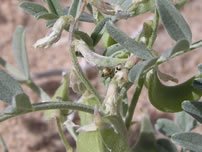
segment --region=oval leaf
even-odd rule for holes
[[[171,58],[179,52],[183,51],[187,51],[189,49],[189,45],[190,46],[188,41],[186,40],[179,40],[175,45],[173,48],[166,50],[168,51],[163,52],[163,53],[160,57],[158,61],[159,62],[164,62],[168,60],[170,58]]]
[[[173,135],[172,138],[171,138],[174,143],[178,144],[183,147],[196,152],[201,152],[202,150],[202,135],[201,135],[197,133],[189,132],[191,133],[181,133]]]
[[[151,52],[147,49],[145,45],[141,43],[139,43],[134,40],[121,31],[116,27],[112,24],[114,23],[107,22],[106,27],[108,32],[115,41],[116,41],[129,51],[134,54],[138,57],[142,59],[148,59],[152,58],[152,56]]]
[[[106,22],[111,18],[105,18],[97,24],[94,30],[91,35],[92,40],[94,41],[93,44],[94,46],[99,42],[103,35],[105,30],[105,26]]]
[[[24,74],[27,79],[27,81],[30,77],[29,65],[28,60],[27,52],[25,44],[25,35],[24,28],[22,26],[18,26],[15,31],[14,34],[13,38],[12,45],[13,50],[15,59],[17,64],[18,69]]]
[[[59,0],[46,0],[46,4],[47,3],[50,10],[53,14],[60,16],[64,15],[63,10],[59,2]]]
[[[162,20],[163,24],[167,31],[170,36],[176,41],[183,39],[184,39],[188,40],[191,45],[192,38],[192,34],[188,24],[186,22],[183,17],[172,3],[168,0],[156,0],[157,9],[158,9],[160,16]]]
[[[70,8],[68,14],[73,16],[74,17],[75,17],[79,14],[80,10],[80,5],[81,7],[82,1],[80,0],[72,0],[72,3]]]
[[[155,128],[164,135],[169,137],[175,133],[181,132],[182,131],[178,128],[179,127],[175,125],[173,121],[166,119],[158,119],[157,123],[155,124]]]
[[[29,2],[22,2],[21,4],[20,2],[20,7],[27,13],[33,15],[34,17],[38,17],[38,13],[43,13],[41,12],[46,13],[48,13],[48,10],[43,6],[37,3]]]
[[[1,69],[0,70],[0,100],[1,100],[8,104],[12,104],[12,100],[13,96],[17,95],[18,94],[23,93],[23,90],[17,81],[13,79],[10,75]]]
[[[58,19],[58,15],[57,17],[56,15],[52,13],[47,13],[43,12],[41,13],[42,12],[38,13],[36,18],[39,19],[51,20]]]
[[[85,12],[83,12],[79,20],[82,21],[86,22],[90,22],[94,23],[96,21],[93,16]]]
[[[74,33],[77,38],[78,36],[78,38],[83,40],[89,47],[93,47],[93,39],[90,37],[89,36],[87,33],[80,31],[75,31]]]
[[[182,109],[193,117],[198,121],[201,123],[202,123],[202,103],[200,102],[199,102],[186,101],[182,103]]]
[[[118,52],[125,51],[125,48],[118,43],[116,44],[109,46],[111,47],[106,48],[104,55],[107,56],[112,56],[112,55],[117,53]]]
[[[196,124],[194,120],[192,119],[190,115],[189,115],[183,111],[184,112],[179,112],[175,114],[175,119],[177,124],[182,131],[186,132],[190,131],[196,127]]]
[[[148,60],[147,60],[139,63],[134,66],[129,72],[128,78],[129,80],[130,81],[134,83],[137,82],[142,75],[143,73],[144,72],[154,65],[156,63],[157,59],[158,58],[153,58]]]
[[[0,65],[1,65],[5,68],[6,68],[7,71],[18,81],[22,82],[27,81],[27,80],[26,76],[22,73],[16,68],[10,64],[6,62],[3,58],[0,57]]]

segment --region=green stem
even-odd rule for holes
[[[60,109],[60,110],[62,109],[66,109],[66,110],[68,109],[80,111],[89,113],[94,114],[94,108],[83,104],[67,102],[54,102],[50,101],[48,102],[44,102],[40,103],[32,104],[32,109],[24,111],[14,112],[16,113],[10,113],[0,114],[0,122],[1,122],[10,118],[15,117],[19,115],[26,114],[26,113],[35,112],[43,110]],[[101,111],[99,111],[101,115],[103,115],[105,114]]]
[[[87,2],[88,1],[84,0],[82,6],[81,6],[79,14],[78,13],[75,19],[70,26],[69,31],[68,43],[68,47],[70,54],[71,60],[75,69],[76,73],[79,78],[90,92],[101,102],[101,98],[95,89],[91,84],[85,75],[82,71],[77,58],[75,53],[75,49],[74,51],[72,44],[74,31],[78,21],[79,21],[80,16],[81,16],[83,11],[84,11],[86,4],[87,6]]]
[[[25,83],[31,90],[32,88],[32,92],[33,90],[37,95],[41,97],[42,100],[50,100],[50,98],[48,94],[41,88],[36,85],[32,80],[29,80],[29,81]]]
[[[86,87],[100,102],[100,104],[102,100],[101,99],[101,98],[95,89],[89,81],[85,75],[82,71],[77,58],[75,52],[73,48],[71,48],[70,53],[70,54],[72,61],[73,64],[77,75],[82,82]]]
[[[73,152],[73,149],[69,144],[67,140],[63,131],[60,118],[56,117],[56,123],[59,135],[65,147],[66,151],[67,152]]]
[[[131,123],[134,112],[139,98],[141,92],[143,87],[145,78],[141,78],[138,82],[135,92],[132,98],[131,103],[129,107],[128,113],[127,114],[125,123],[127,128],[129,128]]]
[[[159,14],[157,10],[155,10],[155,15],[154,20],[153,31],[150,39],[148,44],[148,48],[151,49],[152,49],[152,47],[155,41],[157,36],[157,32],[159,24]]]
[[[3,152],[8,152],[8,149],[6,144],[2,136],[0,134],[0,142],[3,148]]]

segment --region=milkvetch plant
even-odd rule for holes
[[[162,81],[169,81],[177,82],[177,80],[171,76],[163,73],[158,69],[159,65],[166,62],[171,59],[200,47],[202,45],[202,41],[192,43],[192,34],[188,24],[178,10],[188,1],[182,0],[177,3],[167,0],[111,0],[107,1],[103,0],[72,0],[71,6],[62,7],[58,0],[44,0],[45,7],[41,4],[32,2],[21,2],[19,5],[25,12],[32,15],[37,19],[43,19],[47,21],[46,27],[51,29],[48,35],[38,40],[33,46],[36,48],[42,48],[47,49],[60,40],[62,32],[69,32],[67,46],[73,66],[71,73],[64,73],[62,83],[55,92],[53,97],[49,96],[45,91],[34,83],[30,73],[25,42],[25,32],[23,26],[18,26],[14,34],[12,44],[17,67],[9,64],[0,56],[0,63],[6,70],[0,69],[0,100],[9,105],[0,115],[0,122],[27,113],[39,111],[44,111],[44,115],[50,119],[55,119],[59,134],[67,152],[73,152],[74,148],[70,145],[64,135],[63,128],[66,128],[76,142],[76,152],[167,152],[176,152],[177,149],[170,139],[156,139],[154,135],[152,126],[148,116],[144,115],[142,122],[140,134],[137,138],[137,142],[132,145],[128,144],[128,133],[132,123],[132,118],[140,95],[144,86],[147,88],[150,102],[156,108],[161,111],[168,112],[178,112],[183,110],[188,103],[183,101],[198,101],[202,95],[202,69],[199,65],[199,73],[183,83],[173,86],[166,86]],[[119,29],[115,24],[121,20],[131,18],[147,12],[153,13],[154,18],[144,23],[141,33],[135,38],[130,37]],[[84,58],[89,63],[95,65],[101,74],[106,90],[106,96],[101,96],[93,86],[83,72],[79,63],[78,57]],[[174,46],[169,48],[160,55],[152,48],[157,36],[157,31],[160,24],[160,20],[170,36],[175,42]],[[181,130],[175,125],[172,129],[173,122],[167,122],[168,129],[162,131],[162,124],[166,122],[158,120],[156,128],[162,132],[167,136],[172,137],[172,141],[186,147],[186,143],[180,140],[182,136],[190,146],[188,150],[201,150],[193,148],[196,143],[189,141],[191,135],[181,134],[179,136],[173,135]],[[41,98],[41,102],[33,104],[20,85],[25,85],[30,88]],[[89,22],[96,25],[93,31],[90,35],[79,29],[79,22]],[[78,101],[71,101],[69,97],[69,86],[76,93],[82,95]],[[80,124],[75,124],[69,116],[73,112],[79,112]],[[128,101],[127,92],[133,84],[137,84],[131,101]],[[103,45],[105,49],[104,54],[98,54],[94,51],[100,41]],[[184,110],[198,118],[201,119],[198,112],[188,108]],[[190,124],[182,131],[189,131],[196,126]],[[180,116],[187,120],[186,116]],[[150,144],[145,147],[145,143]]]

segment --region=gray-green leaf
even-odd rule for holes
[[[130,81],[134,83],[138,81],[145,71],[147,70],[155,64],[157,60],[157,58],[153,58],[148,60],[147,60],[139,63],[134,66],[129,72],[128,78],[129,80]]]
[[[27,81],[30,77],[29,65],[28,60],[27,52],[25,44],[25,32],[23,27],[22,26],[18,26],[15,31],[14,34],[13,38],[12,45],[13,50],[15,59],[17,64],[18,69],[24,74],[27,79]]]
[[[142,59],[148,59],[152,58],[152,53],[148,50],[144,44],[136,42],[136,41],[131,38],[121,31],[116,27],[115,26],[113,23],[109,22],[107,22],[106,27],[106,28],[108,32],[115,41],[116,41],[129,51],[134,54],[138,57]]]
[[[191,118],[191,116],[184,112],[179,112],[175,114],[175,119],[177,124],[182,131],[187,132],[192,130],[195,126],[194,120]]]
[[[48,13],[48,10],[43,6],[37,3],[31,2],[22,2],[21,4],[20,2],[20,7],[27,13],[32,15],[37,18],[40,13]]]
[[[188,24],[186,22],[182,15],[179,12],[176,8],[171,2],[172,1],[166,0],[156,0],[157,9],[158,9],[160,16],[162,20],[163,24],[167,31],[170,36],[176,41],[183,39],[184,39],[188,40],[191,45],[192,38],[192,34]]]
[[[188,133],[182,133],[174,134],[171,139],[172,139],[173,142],[180,145],[181,146],[190,150],[197,152],[201,152],[202,150],[202,135],[201,135],[197,133],[190,132]]]
[[[23,90],[17,81],[12,78],[9,74],[4,71],[5,70],[0,69],[0,100],[1,100],[6,103],[8,104],[12,104],[12,100],[13,96],[17,95],[18,94],[23,93]]]
[[[46,4],[47,3],[50,10],[53,14],[60,16],[64,15],[63,10],[59,2],[59,0],[46,0]]]
[[[155,128],[161,133],[166,136],[170,137],[171,136],[175,133],[181,132],[181,131],[178,126],[175,125],[173,121],[166,119],[158,119],[157,123],[155,124]]]
[[[68,14],[73,16],[74,17],[75,17],[79,14],[80,8],[82,1],[80,0],[72,0],[72,2],[71,6],[69,10],[69,13]]]
[[[37,19],[41,19],[50,20],[58,19],[58,16],[52,13],[41,12],[37,14]]]
[[[80,31],[75,31],[74,33],[77,38],[78,36],[78,38],[83,40],[89,47],[93,47],[93,39],[90,37],[89,36],[87,33]]]
[[[6,68],[7,71],[17,80],[21,82],[27,81],[27,80],[26,76],[22,73],[16,68],[10,64],[6,62],[3,58],[0,57],[0,65],[1,65],[5,68]]]
[[[173,48],[166,50],[168,51],[163,52],[163,53],[158,60],[158,62],[165,62],[167,60],[171,58],[178,53],[182,51],[187,51],[189,49],[189,45],[190,46],[188,41],[186,40],[181,40],[177,41],[177,42]]]
[[[198,102],[192,101],[194,102],[190,101],[186,101],[182,103],[182,109],[193,117],[198,121],[201,123],[202,123],[202,102]]]
[[[94,30],[91,35],[92,41],[93,39],[93,44],[94,46],[99,42],[103,35],[105,30],[105,26],[106,22],[111,18],[105,18],[97,24]]]
[[[107,56],[112,56],[112,55],[122,51],[125,51],[126,49],[118,43],[116,44],[114,44],[107,48],[106,49],[104,55]]]

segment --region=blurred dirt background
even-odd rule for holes
[[[68,57],[67,42],[67,34],[65,33],[60,41],[47,51],[40,49],[35,49],[31,46],[36,42],[36,40],[44,36],[48,31],[45,26],[45,21],[40,20],[38,21],[33,17],[26,14],[17,6],[21,0],[0,0],[0,56],[7,60],[10,63],[15,64],[11,47],[12,35],[17,25],[23,25],[26,29],[26,40],[31,72],[36,73],[57,69],[68,69],[72,67]],[[43,113],[39,112],[37,113],[33,113],[19,117],[0,123],[0,133],[4,138],[8,146],[10,152],[66,152],[60,140],[55,127],[55,123],[44,120]],[[202,62],[202,47],[192,52],[172,60],[161,66],[161,70],[177,78],[182,82],[197,73],[197,65]],[[193,34],[193,42],[197,41],[202,39],[202,25],[201,27],[202,19],[201,15],[202,13],[202,5],[201,0],[191,0],[181,11],[189,24]],[[156,119],[160,117],[167,117],[172,118],[171,114],[162,113],[152,107],[148,100],[146,89],[144,90],[137,108],[134,118],[135,121],[140,121],[142,112],[150,113],[149,114],[153,123],[155,123]],[[118,26],[129,35],[133,37],[141,27],[140,25],[152,15],[148,13],[132,19],[120,21]],[[35,82],[46,91],[51,95],[60,84],[61,75],[52,77],[37,79]],[[154,47],[160,54],[168,48],[172,46],[174,43],[168,36],[164,29],[160,28],[157,40]],[[85,32],[90,33],[95,25],[87,23],[82,23],[81,27]],[[30,89],[25,88],[25,91],[30,95],[34,102],[37,102],[38,98]],[[94,78],[93,82],[97,89],[102,93],[101,88],[97,80],[99,80],[99,75],[98,78]],[[0,103],[0,113],[7,105]],[[65,6],[71,1],[60,0]],[[131,141],[133,141],[138,128],[135,133],[131,135]],[[66,137],[70,140],[72,145],[76,144],[70,139],[68,133]],[[94,75],[90,69],[88,75]],[[133,89],[131,89],[128,96],[131,96]],[[41,0],[31,0],[33,1],[44,2]],[[0,151],[2,151],[2,147],[0,147]]]

